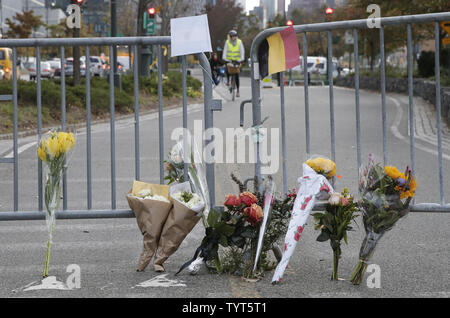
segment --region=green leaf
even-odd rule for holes
[[[325,214],[321,213],[314,213],[310,215],[314,216],[313,217],[318,219],[322,218]]]
[[[223,235],[227,237],[232,235],[234,232],[234,227],[230,225],[228,225],[224,223],[217,223],[215,228],[218,233],[220,233],[220,235]]]
[[[317,237],[317,241],[322,242],[324,242],[328,240],[329,238],[330,240],[330,237],[328,233],[323,231],[322,231],[320,235]]]
[[[218,222],[220,218],[220,214],[214,209],[210,209],[210,211],[208,215],[207,222],[210,227],[215,227],[215,226]]]
[[[228,247],[228,241],[226,236],[224,235],[222,235],[219,240],[219,244],[223,246],[224,247]]]
[[[249,238],[251,239],[254,238],[255,234],[255,232],[252,227],[247,226],[249,227],[246,227],[244,231],[241,234],[242,237]]]

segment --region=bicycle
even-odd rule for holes
[[[236,93],[235,94],[236,88],[236,77],[240,72],[240,63],[236,61],[231,61],[233,62],[227,63],[227,71],[231,78],[230,88],[229,89],[232,97],[232,101],[235,101],[235,97]]]

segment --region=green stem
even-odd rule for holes
[[[48,277],[49,265],[50,261],[51,247],[51,241],[48,241],[46,255],[44,267],[43,278],[44,278]]]
[[[368,265],[365,261],[361,260],[360,260],[355,268],[350,280],[354,285],[360,285],[362,281],[364,274]]]
[[[48,277],[49,268],[51,252],[52,240],[52,235],[54,224],[52,220],[50,220],[51,223],[48,235],[49,235],[48,240],[45,259],[43,275],[44,278]]]
[[[336,249],[337,250],[333,250],[333,270],[331,280],[338,280],[338,266],[340,255],[339,251]]]

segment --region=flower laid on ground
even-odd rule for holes
[[[256,226],[262,221],[263,217],[263,211],[261,207],[255,203],[254,203],[249,207],[244,208],[243,213],[246,216],[247,220],[251,225]]]
[[[317,237],[317,241],[322,242],[329,240],[333,251],[333,269],[331,279],[334,280],[338,280],[338,265],[341,254],[341,244],[342,238],[348,245],[347,236],[347,231],[353,230],[350,224],[357,216],[356,212],[358,211],[357,204],[353,202],[353,198],[349,193],[348,189],[345,188],[343,192],[341,193],[336,192],[331,194],[327,204],[326,205],[324,213],[316,213],[312,214],[316,222],[315,229],[321,231],[320,235]]]
[[[48,232],[48,240],[44,267],[43,278],[48,277],[52,241],[52,237],[55,224],[55,213],[58,208],[61,196],[61,180],[62,174],[67,170],[67,157],[69,152],[71,151],[75,144],[75,138],[72,133],[52,131],[48,137],[40,140],[37,152],[41,161],[45,162],[48,168],[46,179],[44,201],[47,212],[46,215],[46,220]]]
[[[150,189],[143,189],[137,193],[136,196],[137,197],[140,199],[147,200],[151,200],[162,201],[168,203],[170,203],[170,200],[164,196],[153,193],[154,192]]]
[[[361,247],[359,255],[359,261],[351,277],[352,284],[359,285],[361,282],[369,261],[375,249],[378,240],[383,236],[385,232],[393,228],[397,221],[409,213],[409,204],[415,194],[417,184],[412,174],[411,170],[407,167],[404,173],[400,172],[396,167],[390,166],[383,167],[374,161],[372,156],[370,156],[368,165],[361,168],[359,185],[360,187],[361,197],[359,201],[359,206],[362,211],[363,222],[366,234]]]
[[[332,160],[322,157],[314,157],[304,162],[319,174],[321,174],[327,178],[331,178],[336,175],[336,165]]]
[[[325,165],[322,157],[314,159],[313,158],[303,163],[303,176],[298,179],[299,187],[295,193],[287,196],[291,198],[295,198],[292,211],[292,217],[289,221],[289,225],[286,232],[284,242],[286,246],[281,259],[277,266],[272,279],[272,284],[277,284],[281,283],[285,271],[300,239],[304,227],[317,199],[324,197],[328,198],[333,189],[326,176],[319,172],[331,169],[336,170],[334,165],[333,167]],[[315,169],[308,164],[314,162]],[[326,174],[330,175],[331,171]]]
[[[184,192],[173,193],[172,197],[182,203],[186,206],[191,209],[195,206],[199,204],[201,201],[200,197],[195,193],[184,191]]]
[[[202,221],[206,228],[207,225],[207,219],[210,207],[210,201],[208,185],[206,179],[206,166],[202,159],[201,153],[193,138],[187,138],[187,140],[178,142],[177,144],[173,146],[166,161],[166,173],[165,180],[168,180],[168,184],[177,183],[182,183],[186,181],[189,181],[195,193],[197,193],[205,204],[205,208],[202,215]],[[187,164],[187,174],[188,180],[185,180],[185,164]],[[186,151],[183,150],[186,142]]]
[[[264,205],[265,193],[253,193],[245,189],[242,183],[232,174],[232,178],[238,185],[241,192],[239,195],[226,195],[224,204],[226,208],[224,211],[217,211],[211,208],[207,221],[208,226],[204,237],[192,260],[182,266],[177,274],[201,258],[209,262],[214,262],[213,269],[218,272],[224,272],[248,278],[259,277],[263,271],[273,269],[274,265],[267,261],[269,251],[273,250],[281,237],[286,231],[293,204],[292,197],[287,197],[282,200],[276,198],[265,201],[272,205],[270,215],[264,234],[264,238],[256,271],[254,270],[258,244],[258,236],[264,215],[263,209]],[[223,248],[223,253],[219,258],[219,246]]]

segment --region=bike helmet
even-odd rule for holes
[[[230,37],[237,36],[237,31],[233,30],[232,29],[229,33],[229,35]]]

